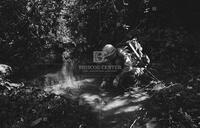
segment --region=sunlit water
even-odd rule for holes
[[[62,67],[58,72],[54,73],[50,73],[45,75],[45,86],[44,90],[49,93],[53,93],[58,95],[62,95],[73,99],[77,99],[78,98],[80,104],[84,104],[86,103],[90,105],[96,111],[100,112],[100,118],[102,119],[107,116],[125,113],[131,113],[137,111],[142,107],[138,103],[147,99],[148,99],[148,95],[135,91],[136,94],[132,94],[126,93],[122,95],[111,95],[107,94],[104,90],[103,92],[98,89],[98,85],[94,81],[94,79],[78,79],[74,74],[74,70],[76,67],[74,62],[72,61],[64,61]],[[94,90],[90,89],[92,88],[96,89]]]
[[[62,66],[61,70],[55,73],[50,73],[45,75],[45,89],[43,89],[47,92],[54,93],[58,95],[62,94],[74,96],[78,96],[81,88],[88,83],[93,82],[93,79],[78,79],[78,78],[74,76],[74,69],[76,68],[75,65],[74,61],[64,61]]]
[[[100,124],[98,124],[103,126],[101,127],[110,128],[112,124],[114,128],[116,124],[120,124],[124,119],[125,118],[131,122],[133,122],[135,114],[137,112],[141,110],[142,110],[142,105],[139,103],[149,98],[147,94],[143,92],[138,91],[134,91],[133,94],[130,92],[128,92],[122,95],[114,95],[110,94],[105,91],[100,91],[98,87],[97,83],[95,83],[94,79],[78,79],[78,77],[74,75],[75,63],[72,61],[64,61],[62,67],[59,72],[53,73],[49,73],[45,75],[45,85],[44,90],[49,93],[53,93],[58,95],[62,95],[73,99],[78,99],[80,105],[89,105],[94,109],[92,110],[100,114],[97,116],[99,116]],[[109,120],[113,123],[109,125],[108,120],[108,116],[111,120]],[[90,88],[94,88],[94,90],[92,89]]]

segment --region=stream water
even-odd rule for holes
[[[131,124],[134,120],[136,117],[136,113],[141,110],[142,105],[140,103],[148,98],[148,96],[146,92],[136,90],[130,93],[118,94],[113,90],[109,92],[104,90],[99,89],[99,83],[93,78],[86,78],[74,75],[74,69],[76,69],[76,65],[74,61],[63,61],[63,64],[61,69],[54,73],[48,73],[42,77],[44,77],[44,90],[48,93],[53,93],[55,94],[64,96],[68,98],[79,100],[80,105],[82,104],[86,104],[92,107],[94,112],[97,112],[99,116],[99,128],[126,128],[131,125]]]
[[[90,83],[94,81],[94,79],[84,78],[86,79],[81,79],[80,76],[76,76],[74,75],[75,63],[72,59],[71,61],[63,61],[63,63],[62,68],[58,71],[54,73],[49,73],[45,75],[44,76],[44,89],[45,91],[50,93],[54,93],[58,95],[62,95],[69,96],[74,98],[78,98],[81,92],[83,87]]]

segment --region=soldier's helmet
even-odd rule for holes
[[[117,51],[117,49],[111,44],[107,44],[103,47],[102,51],[104,52],[104,56],[106,57],[110,57],[114,56]]]

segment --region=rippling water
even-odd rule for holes
[[[69,95],[78,96],[81,88],[88,83],[92,82],[94,80],[92,79],[79,79],[74,75],[75,63],[74,61],[64,61],[62,66],[61,70],[56,72],[57,73],[49,73],[44,76],[45,78],[45,85],[44,90],[47,92],[58,94],[62,94]]]

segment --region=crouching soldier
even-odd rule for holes
[[[104,87],[109,84],[110,79],[111,79],[113,85],[117,87],[118,85],[122,86],[124,85],[120,85],[123,80],[123,83],[127,75],[132,76],[132,81],[138,77],[136,76],[139,76],[143,74],[144,70],[150,62],[150,60],[147,55],[143,54],[142,52],[142,48],[141,46],[136,39],[133,39],[126,42],[126,45],[121,48],[115,48],[114,46],[110,44],[106,44],[103,48],[102,50],[104,54],[105,63],[108,64],[115,65],[119,65],[121,66],[121,70],[118,72],[114,78],[110,78],[107,77],[103,78],[103,80],[101,84],[101,87]],[[130,81],[126,81],[124,82],[128,82]]]

